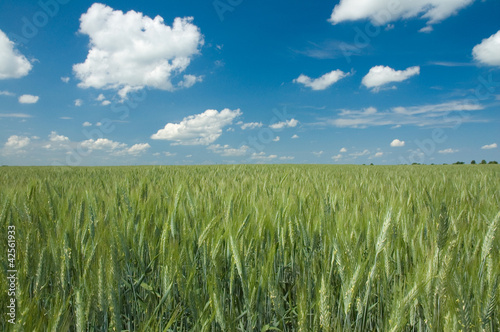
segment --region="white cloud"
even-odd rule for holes
[[[102,101],[106,99],[106,96],[105,98],[104,94],[101,93],[101,95],[100,93],[96,99],[98,101]]]
[[[7,148],[16,149],[20,149],[27,146],[31,141],[29,137],[23,136],[13,135],[11,136],[10,136],[5,144],[6,149]]]
[[[357,152],[349,154],[351,156],[355,158],[362,156],[368,155],[370,153],[369,150],[366,149],[361,152]]]
[[[324,90],[326,89],[341,79],[349,75],[349,73],[345,73],[340,70],[334,70],[316,79],[312,79],[306,75],[302,74],[297,78],[292,81],[295,83],[299,83],[314,90]]]
[[[83,104],[83,100],[81,99],[76,99],[74,103],[75,106],[78,107],[82,106]]]
[[[65,83],[68,83],[70,81],[70,77],[61,77],[61,81]]]
[[[296,158],[292,156],[282,156],[278,158],[281,160],[293,160]]]
[[[274,142],[278,142],[280,139],[279,135],[278,137],[277,135],[273,140]]]
[[[251,159],[262,161],[267,161],[272,160],[277,158],[277,155],[267,155],[263,152],[259,152],[261,153],[254,153],[251,155]]]
[[[394,139],[390,144],[391,147],[401,147],[405,146],[405,141],[402,141],[398,139]]]
[[[252,129],[259,128],[263,126],[263,123],[261,122],[252,122],[248,123],[241,123],[241,129],[245,130],[248,129]]]
[[[184,79],[178,83],[177,87],[188,88],[192,87],[195,83],[204,81],[202,76],[188,75],[184,75]]]
[[[102,150],[110,152],[120,149],[123,149],[127,147],[127,145],[123,143],[116,142],[105,138],[100,138],[96,140],[91,139],[81,142],[81,146],[90,150],[90,151],[97,150]]]
[[[475,60],[481,63],[492,66],[500,66],[500,29],[498,32],[486,39],[483,39],[481,43],[475,46],[472,51],[473,56]]]
[[[429,33],[433,31],[434,30],[432,26],[428,25],[424,27],[420,29],[419,28],[419,32],[424,33]]]
[[[150,148],[150,145],[147,143],[139,143],[141,144],[136,144],[122,151],[123,154],[128,154],[133,155],[135,156],[145,152],[146,150]]]
[[[82,124],[83,127],[87,127],[92,126],[92,123],[91,123],[87,121]]]
[[[69,138],[65,136],[61,135],[57,135],[57,132],[53,131],[51,131],[51,132],[48,136],[50,141],[53,142],[69,142]]]
[[[7,91],[0,91],[0,95],[7,96],[15,96],[15,94],[11,92]]]
[[[172,26],[165,25],[162,17],[157,16],[153,19],[138,12],[132,11],[126,13],[95,2],[80,19],[80,33],[88,35],[90,39],[90,50],[84,63],[75,64],[73,67],[76,77],[80,80],[79,87],[84,88],[111,89],[120,90],[120,96],[125,99],[127,92],[140,90],[145,87],[150,87],[164,90],[173,91],[176,87],[172,80],[189,66],[192,57],[199,53],[199,48],[203,43],[203,37],[198,27],[192,23],[193,17],[181,18],[175,18]],[[201,78],[185,75],[183,81],[178,83],[182,87],[189,87]]]
[[[151,136],[152,139],[157,139],[174,141],[173,145],[207,145],[212,143],[220,137],[222,133],[222,128],[226,126],[231,125],[234,119],[243,113],[238,109],[235,110],[225,109],[219,112],[216,110],[207,110],[203,113],[186,117],[179,123],[167,123],[164,128]]]
[[[27,114],[21,113],[0,113],[0,118],[31,118],[32,116]]]
[[[493,149],[497,148],[497,143],[493,143],[491,144],[482,146],[481,149]]]
[[[0,29],[0,80],[5,79],[16,78],[20,78],[26,76],[32,68],[32,64],[28,61],[26,57],[18,52],[14,47],[14,43],[10,41],[6,34]]]
[[[299,137],[299,136],[295,134],[290,138],[294,139],[298,139]]]
[[[450,154],[458,152],[460,150],[451,149],[453,148],[447,148],[449,149],[439,150],[438,153],[443,154]]]
[[[342,153],[348,152],[346,151],[348,150],[344,147],[342,148],[341,148],[339,152]]]
[[[341,22],[368,19],[375,25],[381,25],[401,19],[406,19],[415,17],[427,20],[427,25],[431,25],[439,22],[455,14],[461,9],[474,2],[474,0],[421,0],[417,1],[411,0],[401,0],[397,1],[389,0],[366,0],[361,3],[357,0],[342,0],[334,8],[331,16],[329,20],[332,24],[337,24]]]
[[[325,152],[323,151],[320,151],[316,152],[312,152],[315,156],[319,157]]]
[[[110,105],[112,103],[108,100],[105,100],[101,102],[101,105],[104,106]]]
[[[411,77],[420,73],[420,67],[418,66],[410,67],[405,70],[395,70],[387,66],[374,66],[369,70],[368,74],[364,76],[362,80],[362,84],[368,88],[373,88],[373,90],[371,91],[378,92],[381,86],[391,82],[400,82],[408,79]]]
[[[473,103],[466,101],[457,100],[438,104],[434,104],[406,107],[395,107],[385,111],[381,112],[371,107],[360,110],[341,110],[338,117],[334,119],[322,119],[321,125],[326,124],[332,125],[338,127],[365,128],[372,126],[386,126],[405,125],[428,126],[439,126],[443,127],[450,126],[455,126],[458,122],[462,123],[469,122],[477,122],[482,120],[476,120],[471,117],[458,116],[453,116],[453,112],[470,111],[475,111],[485,109],[482,105]]]
[[[177,153],[165,152],[162,153],[167,157],[171,157],[177,155]]]
[[[26,94],[21,96],[18,99],[19,103],[26,104],[31,104],[38,103],[36,102],[40,99],[38,98],[40,97],[36,96]]]
[[[298,121],[297,120],[292,118],[291,120],[287,120],[282,122],[278,122],[271,125],[269,127],[273,129],[280,129],[290,127],[296,127],[298,123]]]
[[[244,145],[238,148],[232,148],[228,145],[223,146],[219,144],[215,144],[217,145],[210,145],[210,146],[206,148],[208,149],[215,153],[219,154],[223,156],[242,156],[246,154],[249,148],[248,146]]]
[[[339,161],[343,156],[340,154],[336,154],[338,155],[332,156],[332,159],[335,161]]]
[[[381,157],[383,156],[383,152],[376,152],[372,157],[372,158],[376,158]]]

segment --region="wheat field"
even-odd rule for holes
[[[496,165],[404,166],[259,165],[230,166],[58,167],[0,167],[0,228],[5,235],[9,224],[16,227],[18,281],[17,286],[17,323],[9,324],[2,310],[1,331],[382,331],[499,331],[500,261],[499,248],[500,168]],[[0,306],[5,309],[8,303],[6,254],[2,254],[2,274],[0,280]],[[0,242],[0,252],[7,253],[7,241],[5,236]]]

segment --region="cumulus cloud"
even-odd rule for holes
[[[26,94],[21,96],[18,99],[19,103],[26,104],[33,104],[38,102],[39,98],[40,97],[32,95]]]
[[[216,144],[214,145],[210,145],[210,146],[206,148],[208,149],[215,153],[219,154],[223,156],[242,156],[246,154],[249,149],[249,147],[245,145],[240,146],[242,147],[236,148],[232,148],[228,145],[224,145]]]
[[[69,138],[65,136],[61,135],[57,135],[57,132],[53,131],[52,130],[48,137],[51,142],[69,142]]]
[[[26,57],[18,52],[15,48],[13,43],[1,29],[0,32],[0,79],[20,78],[25,76],[29,73],[32,68],[32,64],[28,61]]]
[[[271,125],[270,124],[270,128],[275,129],[281,129],[291,127],[296,127],[298,123],[298,121],[297,120],[292,118],[291,120],[287,120],[282,122],[278,122]]]
[[[348,152],[346,151],[348,150],[344,147],[342,148],[341,148],[339,152],[342,153]]]
[[[92,123],[91,123],[87,121],[82,124],[83,127],[87,127],[92,126]]]
[[[269,161],[277,158],[279,156],[275,155],[267,155],[263,152],[257,153],[256,152],[251,155],[251,159],[257,160],[260,161]]]
[[[280,141],[280,137],[278,136],[277,136],[272,140],[276,142]]]
[[[23,136],[13,135],[11,136],[10,136],[5,144],[6,149],[7,148],[14,149],[21,149],[26,146],[30,144],[31,141],[29,137]]]
[[[90,139],[81,142],[81,146],[91,151],[96,150],[102,150],[110,152],[120,149],[126,148],[127,146],[126,144],[117,142],[104,138],[100,138],[96,140]]]
[[[295,134],[290,138],[294,139],[298,139],[299,137],[299,136]]]
[[[83,105],[83,100],[81,99],[76,99],[74,103],[76,107],[79,107]]]
[[[143,153],[148,149],[150,148],[150,145],[147,143],[141,143],[133,145],[129,148],[124,149],[121,153],[122,154],[128,154],[136,156]]]
[[[313,79],[303,74],[302,74],[297,78],[292,81],[295,83],[299,83],[314,90],[324,90],[326,89],[341,79],[349,75],[349,73],[345,73],[340,70],[335,70],[325,74],[319,78]]]
[[[450,154],[458,152],[458,150],[450,148],[447,149],[439,150],[438,153],[443,154]]]
[[[402,141],[398,139],[394,139],[390,144],[391,147],[401,147],[405,146],[405,141]]]
[[[318,157],[319,157],[325,152],[323,151],[320,151],[316,152],[312,152],[312,154],[313,154]]]
[[[450,16],[455,14],[461,9],[474,2],[474,0],[424,0],[420,1],[408,0],[400,0],[396,2],[392,0],[366,0],[361,4],[356,0],[342,0],[334,8],[329,21],[333,24],[337,24],[346,21],[351,21],[368,19],[375,25],[383,25],[400,19],[417,18],[427,20],[428,26],[442,21]]]
[[[395,70],[387,66],[376,66],[371,68],[367,75],[362,78],[362,84],[368,88],[373,88],[372,91],[377,92],[380,90],[380,87],[388,83],[395,82],[400,82],[406,80],[415,75],[419,75],[420,71],[420,67],[418,66],[410,67],[405,70]]]
[[[483,39],[481,43],[475,46],[472,51],[473,56],[475,60],[483,64],[491,66],[500,66],[500,29],[498,32],[486,39]]]
[[[251,122],[249,123],[242,123],[241,125],[241,129],[245,130],[248,129],[252,129],[259,128],[263,126],[263,123],[261,122]]]
[[[165,25],[162,17],[157,16],[153,19],[138,12],[132,11],[126,13],[96,2],[81,16],[79,32],[89,36],[90,42],[90,49],[85,62],[73,65],[73,70],[80,81],[78,86],[82,88],[112,89],[120,90],[120,96],[125,97],[128,92],[135,91],[148,87],[171,91],[179,87],[190,87],[202,78],[191,75],[184,75],[182,80],[176,84],[171,81],[187,69],[193,56],[199,53],[199,48],[203,43],[203,37],[198,27],[192,23],[193,17],[181,18],[175,18],[172,26]]]
[[[207,110],[200,114],[193,115],[186,117],[179,123],[167,123],[163,129],[157,130],[159,131],[151,136],[152,139],[175,141],[171,145],[207,145],[212,143],[220,137],[222,133],[222,128],[232,124],[234,119],[241,115],[243,113],[238,109],[235,110],[225,109],[219,112],[216,110]]]
[[[343,156],[341,154],[337,154],[337,155],[330,157],[335,161],[340,161],[338,160],[342,159]]]
[[[383,111],[379,111],[372,107],[359,110],[341,110],[337,118],[333,119],[323,118],[320,125],[329,124],[337,127],[366,128],[372,126],[391,126],[404,125],[427,126],[439,126],[443,127],[456,125],[458,117],[453,116],[453,112],[470,111],[476,111],[484,109],[484,106],[466,101],[456,100],[439,104],[433,104],[405,107],[396,107]],[[482,120],[476,120],[472,117],[465,118],[462,116],[459,121],[463,122],[479,122]]]
[[[292,156],[291,156],[282,156],[278,158],[281,160],[292,160],[296,158]]]
[[[482,146],[481,149],[493,149],[497,148],[497,143],[493,143],[491,144]]]

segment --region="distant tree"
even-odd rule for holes
[[[471,164],[476,164],[476,162],[477,161],[473,160],[472,159]]]
[[[486,160],[483,159],[481,162],[481,164],[487,164]]]
[[[370,166],[373,166],[375,164],[371,163],[370,162]]]
[[[491,161],[487,164],[498,164],[498,162],[496,161]]]
[[[460,161],[458,161],[453,164],[460,165],[465,163],[461,161]]]

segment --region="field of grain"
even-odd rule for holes
[[[0,240],[2,271],[0,275],[0,330],[39,331],[455,331],[499,330],[500,262],[499,218],[500,204],[500,167],[493,165],[405,166],[244,165],[226,166],[54,168],[50,167],[0,167],[0,228],[5,235],[9,224],[16,227],[18,281],[17,288],[17,325],[9,324],[3,312],[7,305],[7,235]]]

